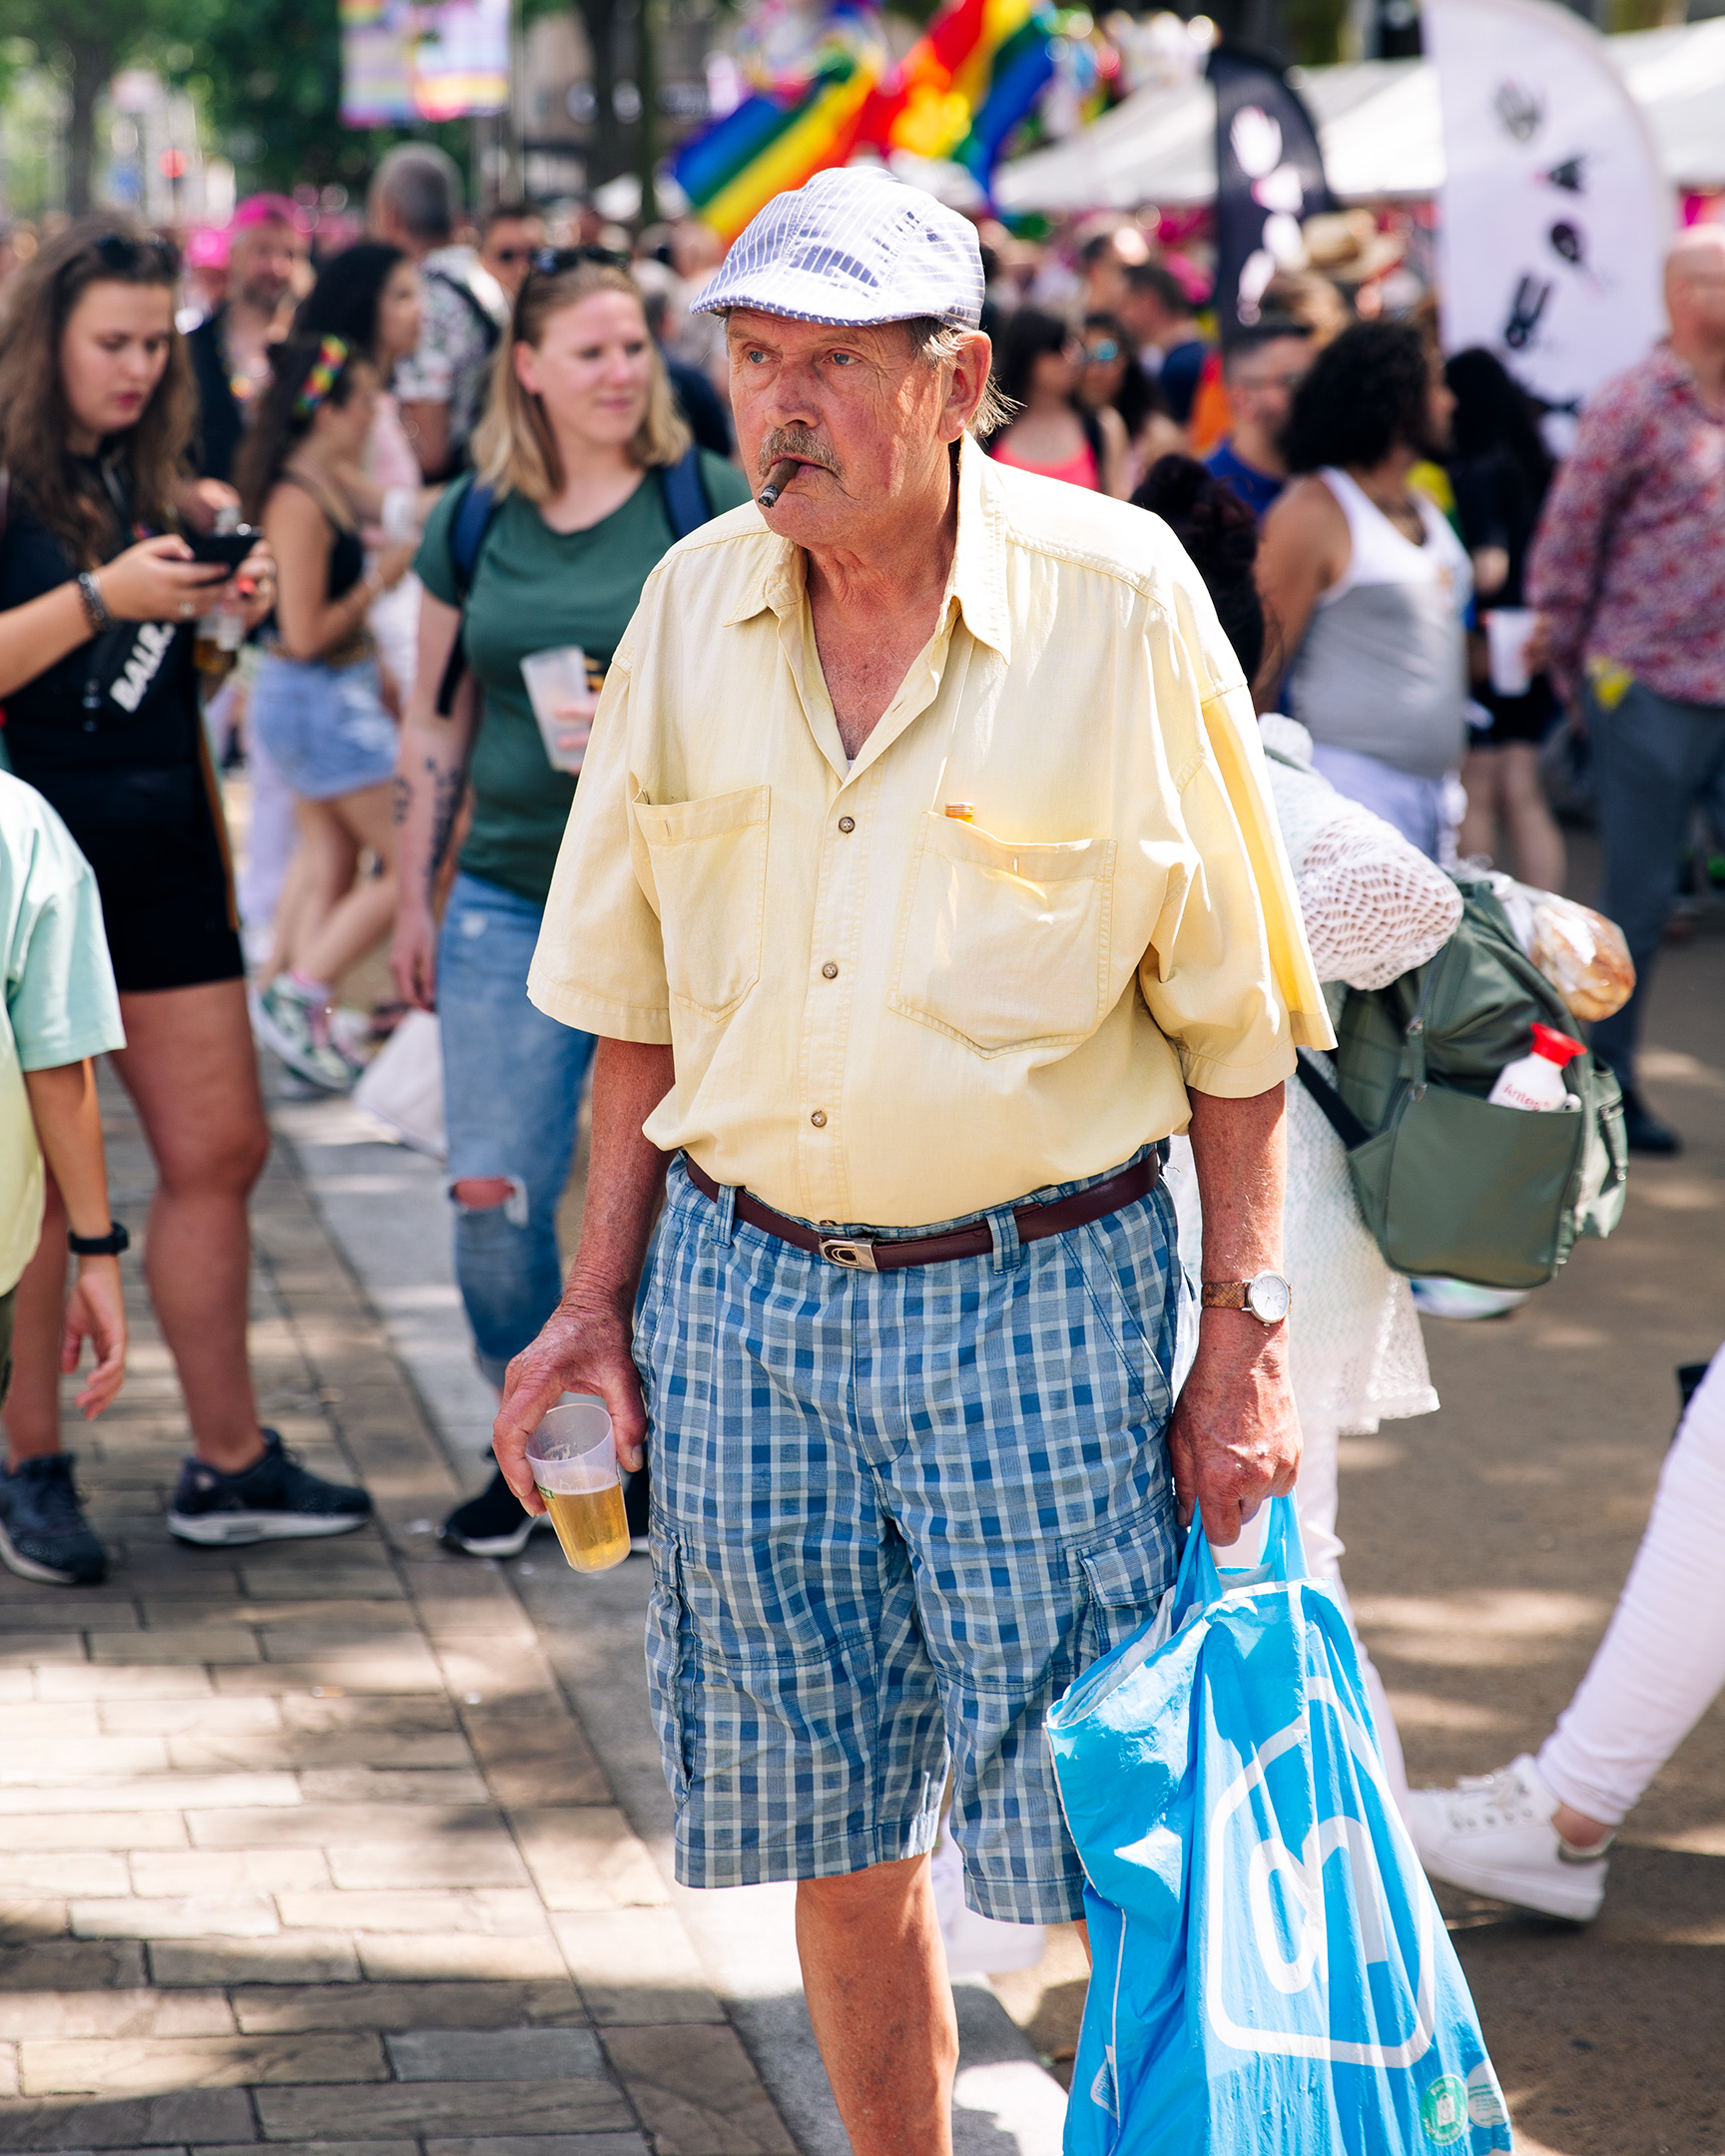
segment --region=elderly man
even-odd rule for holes
[[[1007,1921],[1077,1916],[1082,1889],[1040,1730],[1050,1700],[1152,1613],[1176,1561],[1176,1490],[1220,1541],[1297,1467],[1280,1276],[1283,1087],[1297,1040],[1330,1038],[1260,775],[1248,694],[1198,578],[1161,524],[1135,510],[990,464],[968,433],[989,404],[979,249],[961,218],[879,176],[830,173],[767,206],[697,303],[725,317],[743,461],[783,491],[706,526],[655,571],[609,677],[528,988],[542,1009],[600,1034],[586,1228],[560,1313],[509,1370],[496,1454],[524,1503],[537,1506],[524,1441],[565,1386],[604,1397],[628,1465],[651,1430],[655,1487],[650,1683],[678,1817],[679,1876],[707,1887],[794,1877],[808,2007],[859,2156],[936,2156],[948,2147],[955,2030],[927,1876],[947,1771],[971,1905]],[[1189,1123],[1204,1197],[1206,1310],[1193,1372],[1173,1409],[1178,1274],[1157,1142]],[[635,1288],[670,1157],[668,1203],[640,1310]]]
[[[1597,778],[1596,796],[1604,861],[1599,907],[1623,927],[1635,965],[1637,989],[1622,1009],[1593,1028],[1592,1047],[1623,1085],[1628,1146],[1647,1154],[1674,1154],[1681,1142],[1651,1111],[1635,1084],[1635,1053],[1652,970],[1671,909],[1693,807],[1725,781],[1725,227],[1701,224],[1674,239],[1664,265],[1670,338],[1596,394],[1547,497],[1528,571],[1528,597],[1544,616],[1550,673],[1571,703],[1583,700]]]

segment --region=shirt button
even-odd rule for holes
[[[840,969],[837,963],[833,961],[826,961],[821,968],[824,979],[832,980],[837,977]]]
[[[815,1128],[824,1128],[828,1120],[826,1112],[821,1110],[816,1110],[811,1115],[810,1121]]]
[[[849,815],[844,815],[839,821],[838,827],[841,832],[848,834],[855,830],[855,818]]]

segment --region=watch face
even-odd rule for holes
[[[1291,1304],[1291,1290],[1288,1282],[1280,1275],[1272,1272],[1265,1272],[1256,1277],[1248,1286],[1247,1302],[1252,1314],[1265,1324],[1275,1324],[1287,1317]]]

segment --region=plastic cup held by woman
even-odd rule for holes
[[[567,707],[588,704],[592,696],[585,653],[578,647],[562,647],[528,655],[521,660],[521,672],[544,743],[549,762],[557,770],[575,774],[581,770],[591,732],[591,716],[572,718]]]

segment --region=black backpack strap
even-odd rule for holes
[[[494,489],[474,479],[469,481],[457,506],[449,530],[448,555],[457,606],[464,612],[485,540],[500,503]],[[438,689],[435,707],[438,716],[448,717],[465,668],[464,622],[457,632]]]
[[[677,463],[659,467],[659,481],[674,539],[681,540],[710,521],[714,512],[707,492],[698,446],[693,443]]]
[[[1079,406],[1077,412],[1084,436],[1094,462],[1099,487],[1105,485],[1106,447],[1100,422],[1095,412],[1087,407]]]
[[[487,353],[495,349],[502,333],[498,322],[471,287],[461,278],[441,270],[426,270],[421,271],[421,275],[446,287],[459,296],[468,308],[483,334]]]
[[[1364,1144],[1374,1135],[1361,1118],[1357,1115],[1325,1074],[1314,1056],[1306,1049],[1297,1050],[1297,1076],[1346,1149],[1352,1151]]]

